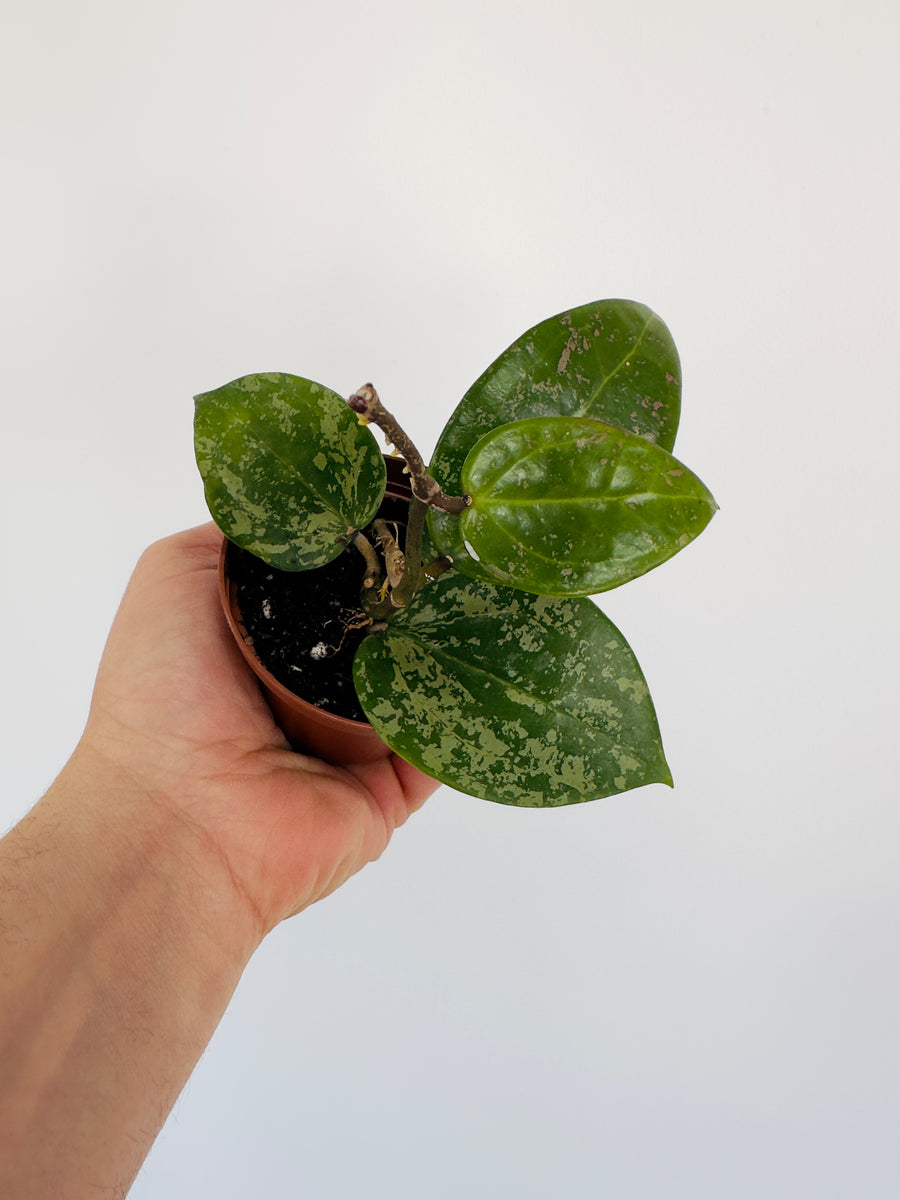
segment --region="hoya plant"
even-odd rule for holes
[[[357,628],[364,631],[353,661],[353,684],[366,717],[391,749],[432,776],[464,792],[506,804],[541,807],[576,803],[654,782],[672,783],[647,682],[627,641],[589,597],[627,582],[669,559],[702,532],[717,508],[707,487],[672,454],[680,408],[680,364],[669,330],[650,309],[633,301],[603,300],[556,315],[527,331],[490,365],[458,403],[427,466],[407,435],[368,383],[347,400],[318,383],[289,374],[251,374],[196,397],[196,453],[211,514],[227,538],[280,572],[307,573],[344,554],[359,559]],[[405,462],[413,495],[402,521],[379,519],[386,483],[384,456],[370,426],[376,425]]]

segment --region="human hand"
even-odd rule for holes
[[[123,1195],[215,1028],[252,953],[272,926],[327,894],[383,851],[392,834],[438,785],[393,755],[378,762],[341,769],[290,751],[229,631],[219,602],[216,570],[221,534],[211,524],[157,542],[140,559],[113,624],[99,670],[88,723],[76,751],[50,789],[0,845],[0,1197]]]
[[[196,835],[191,853],[205,875],[229,878],[246,906],[261,937],[280,921],[328,894],[367,863],[381,856],[392,834],[439,785],[394,755],[374,763],[339,768],[291,751],[233,640],[219,606],[216,571],[221,535],[211,523],[167,538],[148,548],[137,565],[111,630],[98,673],[88,724],[75,759],[102,765],[133,784],[141,804],[154,805]]]

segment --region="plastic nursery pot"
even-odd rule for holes
[[[371,762],[390,755],[390,750],[368,722],[354,720],[324,711],[296,695],[271,674],[255,654],[240,611],[236,585],[229,575],[229,557],[232,544],[224,537],[218,565],[219,591],[227,623],[244,658],[256,676],[278,724],[293,747],[301,752],[312,754],[334,765]],[[411,493],[408,477],[403,474],[403,459],[385,456],[387,471],[386,499],[410,501]]]

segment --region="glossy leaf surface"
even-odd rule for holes
[[[681,389],[679,355],[664,321],[644,305],[629,300],[602,300],[551,317],[526,332],[495,360],[466,393],[440,437],[429,469],[448,493],[459,494],[463,463],[476,442],[495,427],[531,417],[584,416],[610,424],[671,450],[678,426]],[[457,518],[433,511],[429,517],[432,534],[441,551],[462,560],[466,553]]]
[[[551,599],[465,579],[453,572],[422,590],[410,607],[397,615],[381,637],[369,636],[358,649],[354,665],[355,684],[366,715],[383,738],[401,757],[460,791],[497,802],[532,807],[564,805],[601,797],[653,782],[671,783],[648,690],[638,663],[621,634],[589,599]]]
[[[458,565],[463,572],[544,595],[589,595],[613,588],[655,567],[678,552],[705,528],[717,506],[703,483],[666,450],[612,426],[583,418],[535,418],[499,427],[475,445],[461,472],[463,489],[472,496],[473,505],[460,516],[460,528],[469,554]]]
[[[373,435],[359,423],[341,396],[317,383],[289,374],[271,373],[248,375],[195,398],[195,451],[212,517],[230,540],[282,570],[303,570],[327,564],[341,552],[353,530],[365,526],[376,513],[385,489],[385,463]]]

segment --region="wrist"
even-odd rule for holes
[[[195,830],[133,778],[83,743],[43,799],[0,844],[0,1013],[0,1196],[84,1195],[93,1190],[117,1190],[132,1177],[218,1023],[258,939],[239,899],[202,848]]]
[[[71,839],[72,871],[90,879],[105,873],[111,882],[131,883],[152,879],[173,909],[177,909],[199,952],[208,946],[224,969],[242,970],[266,932],[222,855],[200,821],[191,819],[189,806],[177,803],[169,793],[129,764],[123,764],[85,736],[41,804],[65,806],[67,836]]]

